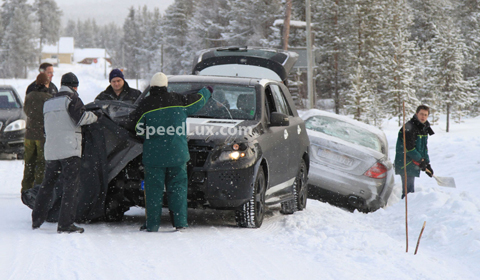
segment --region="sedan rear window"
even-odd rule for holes
[[[373,149],[377,151],[382,151],[381,144],[377,136],[373,133],[363,128],[357,127],[352,124],[333,118],[322,116],[313,116],[305,121],[306,128],[312,130],[331,136],[335,137],[354,144],[359,145]]]
[[[21,108],[21,106],[17,100],[12,92],[8,90],[0,90],[0,109],[20,108]]]

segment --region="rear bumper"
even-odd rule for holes
[[[327,192],[341,198],[354,207],[360,210],[369,211],[374,211],[385,205],[390,195],[394,185],[393,173],[393,169],[388,171],[386,178],[382,179],[377,179],[371,178],[361,175],[354,175],[332,169],[314,162],[311,162],[309,174],[309,197],[316,198],[314,197],[322,196]]]
[[[24,142],[25,130],[21,130],[17,131],[7,132],[2,132],[0,135],[0,153],[15,153],[19,154],[24,152]]]

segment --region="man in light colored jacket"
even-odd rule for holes
[[[59,233],[84,232],[83,228],[74,225],[77,201],[76,199],[79,187],[79,174],[81,165],[82,145],[82,139],[81,126],[93,123],[100,117],[100,113],[87,112],[82,101],[78,96],[77,89],[79,83],[77,77],[71,72],[62,76],[61,87],[58,93],[52,98],[45,102],[43,110],[46,139],[44,151],[46,163],[46,167],[44,179],[37,195],[34,208],[32,214],[32,228],[35,229],[39,228],[47,218],[53,196],[54,187],[61,173],[63,177],[63,192],[57,230]]]

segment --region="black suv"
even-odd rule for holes
[[[23,104],[18,94],[14,88],[10,86],[2,85],[0,88],[0,153],[16,154],[18,158],[23,158],[24,150],[24,139],[26,124],[26,117],[23,111]]]
[[[307,178],[309,166],[309,141],[303,120],[299,117],[289,92],[284,82],[297,57],[295,53],[266,49],[227,48],[216,50],[206,50],[198,59],[192,75],[169,76],[168,89],[180,93],[194,92],[205,86],[213,86],[212,97],[202,109],[188,118],[186,130],[191,159],[187,164],[189,181],[188,192],[189,208],[204,207],[235,210],[237,226],[260,228],[267,205],[280,204],[282,213],[289,214],[305,208],[307,199]],[[82,178],[84,187],[90,186],[81,192],[78,217],[88,220],[102,216],[108,220],[120,220],[130,206],[145,206],[142,187],[143,169],[141,162],[142,145],[135,137],[122,127],[128,120],[128,115],[142,99],[150,93],[147,88],[134,104],[127,104],[116,101],[103,101],[87,104],[89,110],[101,109],[109,116],[89,126],[85,134],[85,161]],[[223,76],[215,76],[212,66],[221,72]],[[247,77],[253,74],[258,77]]]

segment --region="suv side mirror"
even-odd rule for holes
[[[277,112],[272,112],[270,118],[270,126],[289,126],[289,117],[285,114]]]

